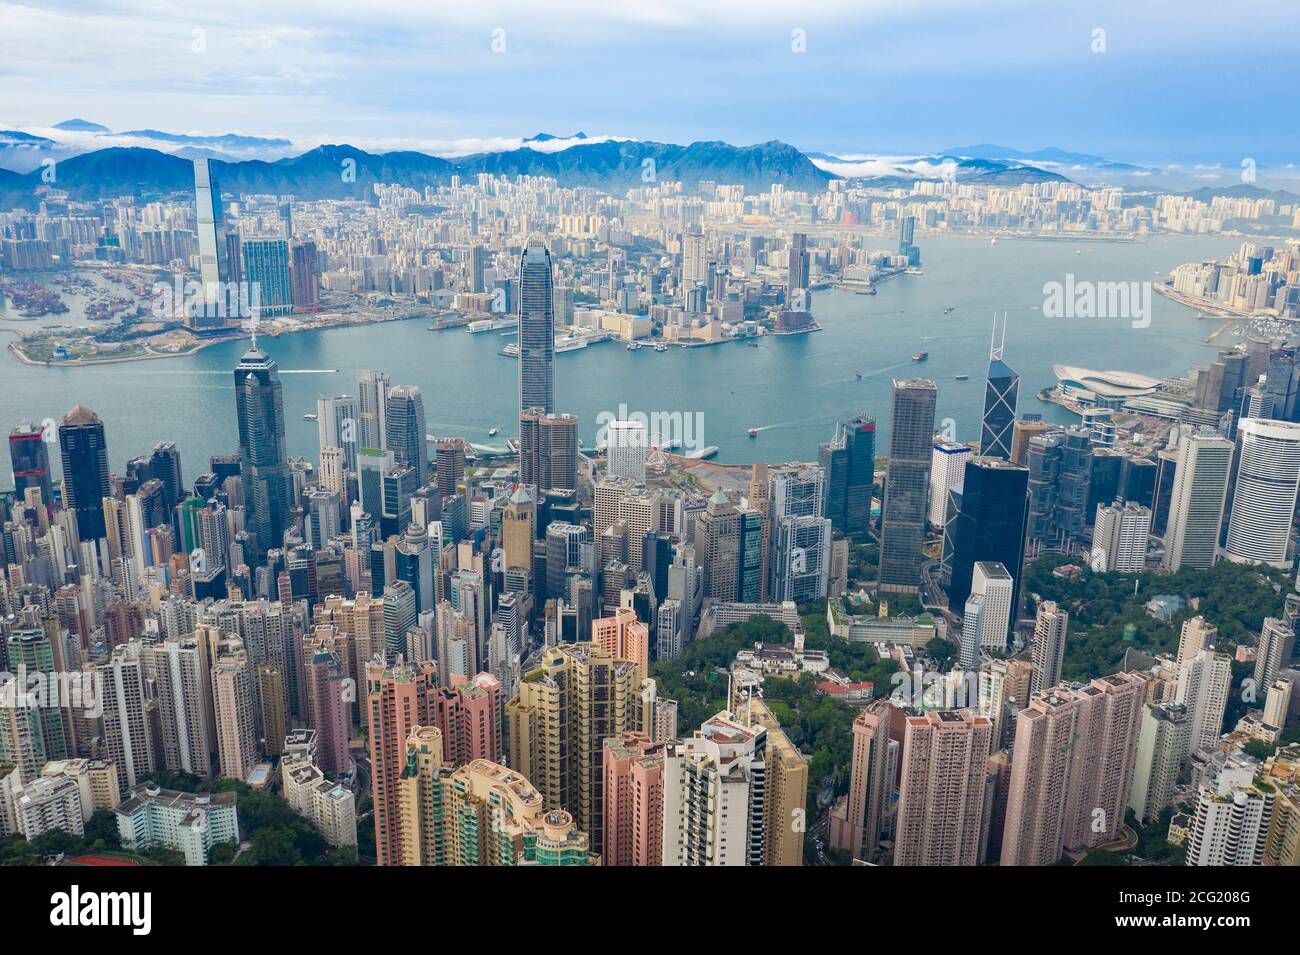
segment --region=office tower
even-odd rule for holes
[[[664,780],[664,751],[668,742],[654,740],[646,733],[628,732],[604,739],[603,744],[604,833],[602,866],[660,866],[662,859]]]
[[[743,501],[737,509],[739,544],[737,563],[737,600],[744,603],[759,603],[766,588],[762,581],[763,559],[767,550],[765,546],[766,520],[762,512]],[[821,556],[817,559],[830,563],[828,534],[818,533],[818,525],[801,520],[805,527],[798,529],[791,525],[783,535],[788,539],[798,539],[800,534],[809,538],[808,546],[818,548]],[[800,575],[787,578],[791,584],[804,589],[815,588],[821,572],[811,576],[806,569],[808,561],[804,560],[805,571]],[[668,563],[661,564],[664,586],[667,584],[668,569],[671,565],[671,555],[665,554]],[[822,525],[828,529],[830,525],[829,519],[821,518]],[[659,549],[662,554],[671,548],[666,546]]]
[[[937,388],[932,379],[894,379],[893,386],[889,458],[882,509],[879,588],[881,593],[916,593],[919,589],[927,507]]]
[[[584,642],[550,648],[543,652],[540,666],[520,685],[518,695],[506,705],[511,767],[525,776],[541,791],[548,809],[568,806],[579,828],[590,834],[597,852],[604,835],[603,807],[602,740],[626,731],[653,732],[655,684],[643,676],[638,664],[617,658],[599,645]]]
[[[577,488],[578,418],[572,415],[547,413],[542,408],[527,408],[520,416],[519,475],[520,483],[534,485],[540,490],[564,489],[573,490]]]
[[[224,223],[220,189],[210,159],[195,159],[194,164],[194,176],[196,200],[196,226],[201,278],[204,286],[205,301],[214,302],[220,293],[219,287],[232,280],[227,238]]]
[[[606,427],[606,443],[608,462],[607,474],[611,477],[628,478],[643,482],[645,478],[646,459],[649,443],[646,425],[642,422],[634,420],[613,420]],[[658,441],[663,436],[655,436]]]
[[[920,254],[919,249],[914,243],[914,239],[916,219],[910,216],[899,216],[898,251],[900,255],[905,256],[910,267],[917,267],[920,263]]]
[[[520,298],[517,341],[519,348],[519,380],[520,412],[539,407],[546,415],[555,413],[555,354],[554,349],[555,321],[552,291],[553,276],[551,258],[543,239],[538,235],[529,235],[520,262]]]
[[[342,449],[346,470],[356,471],[356,456],[360,428],[358,399],[348,394],[317,398],[317,421],[319,436],[319,446],[323,469],[325,452],[330,448]]]
[[[766,831],[762,817],[767,784],[765,762],[768,730],[760,726],[745,726],[724,711],[705,721],[691,737],[670,743],[664,750],[664,787],[662,864],[666,866],[695,866],[764,865]]]
[[[96,679],[102,681],[103,702],[103,724],[107,755],[117,767],[120,791],[126,793],[134,789],[141,778],[155,770],[154,751],[150,723],[146,710],[146,696],[143,669],[139,657],[133,654],[131,645],[116,646],[109,659],[96,664]]]
[[[770,480],[768,504],[770,527],[769,565],[771,569],[770,599],[780,602],[790,600],[801,602],[825,597],[828,591],[831,539],[831,521],[823,516],[825,496],[826,474],[821,467],[802,466],[795,468],[783,468],[773,473]]]
[[[932,711],[905,718],[893,865],[975,865],[979,854],[986,783],[985,765],[992,751],[992,722],[968,709]]]
[[[1187,841],[1186,866],[1257,866],[1263,864],[1272,819],[1277,801],[1278,790],[1263,777],[1255,778],[1251,769],[1236,770],[1224,769],[1211,787],[1202,788],[1190,823]]]
[[[291,522],[290,479],[286,455],[282,388],[276,363],[254,344],[244,355],[234,371],[235,394],[240,452],[240,478],[244,499],[244,528],[248,532],[253,551],[250,566],[257,564],[268,551],[281,546],[284,532]]]
[[[739,585],[740,523],[738,511],[720,487],[710,498],[705,511],[696,518],[695,526],[694,551],[704,564],[704,597],[720,601],[733,601],[737,599]]]
[[[1152,515],[1150,509],[1132,502],[1098,506],[1094,525],[1091,555],[1091,567],[1095,572],[1129,574],[1141,573],[1145,568],[1148,541],[1151,531]]]
[[[1238,429],[1238,460],[1224,556],[1235,562],[1261,564],[1282,568],[1291,566],[1287,555],[1300,481],[1300,424],[1281,421],[1249,419],[1240,422]]]
[[[892,707],[886,700],[872,700],[856,717],[853,724],[853,757],[847,800],[848,849],[853,859],[870,860],[879,845],[885,816],[891,807],[895,782],[894,776],[889,770],[890,731]]]
[[[319,294],[320,272],[319,259],[315,243],[310,241],[291,243],[291,299],[296,312],[313,312],[319,308]]]
[[[1216,626],[1207,623],[1203,617],[1198,615],[1185,621],[1182,625],[1176,659],[1180,664],[1192,658],[1208,647],[1212,649],[1217,640],[1218,630]]]
[[[1264,693],[1278,678],[1282,670],[1286,669],[1290,666],[1294,650],[1295,632],[1292,624],[1286,620],[1268,617],[1263,620],[1255,661],[1254,680],[1256,694]]]
[[[1094,680],[1084,688],[1054,687],[1036,697],[1016,715],[1011,780],[1001,854],[1001,865],[1054,865],[1064,852],[1077,853],[1114,839],[1122,825],[1130,793],[1146,681],[1137,675],[1121,673]]]
[[[445,497],[454,495],[459,484],[463,481],[466,461],[465,442],[458,438],[437,440],[435,448],[436,480],[438,493]]]
[[[1188,743],[1191,733],[1191,721],[1186,707],[1179,704],[1164,704],[1148,703],[1143,705],[1131,794],[1128,805],[1141,825],[1147,825],[1159,819],[1161,813],[1172,801],[1182,760],[1188,751]]]
[[[302,497],[305,511],[304,516],[304,541],[314,550],[318,551],[322,550],[341,533],[339,498],[338,492],[321,487],[309,489]]]
[[[43,427],[24,421],[9,434],[9,446],[16,497],[24,500],[28,487],[40,490],[42,502],[48,510],[54,502],[48,450]]]
[[[1036,617],[1033,647],[1033,668],[1030,689],[1031,697],[1045,692],[1060,681],[1069,621],[1069,613],[1051,601],[1044,601],[1039,606]]]
[[[260,303],[257,309],[259,317],[272,317],[290,314],[293,310],[293,302],[288,241],[277,238],[250,238],[241,240],[243,276],[251,290],[255,290],[256,301]]]
[[[686,304],[687,298],[698,286],[707,284],[708,276],[708,262],[704,235],[697,233],[684,233],[681,237],[682,256],[681,287],[681,303]]]
[[[377,660],[367,664],[366,676],[373,804],[378,865],[406,865],[401,807],[402,799],[399,784],[407,763],[407,742],[419,726],[433,726],[436,718],[434,698],[437,686],[436,666],[430,662],[411,664],[399,663],[389,668]]]
[[[938,442],[933,445],[931,457],[931,469],[927,518],[932,527],[940,528],[944,526],[949,491],[962,483],[966,465],[973,453],[970,445],[946,442]]]
[[[387,429],[385,416],[391,380],[385,372],[374,370],[364,370],[359,372],[357,377],[359,421],[356,437],[359,447],[381,450],[386,449]]]
[[[967,462],[964,473],[959,507],[945,528],[945,552],[949,569],[947,588],[950,607],[955,610],[964,607],[969,594],[975,562],[984,561],[1000,562],[1014,580],[1010,620],[1013,626],[1019,614],[1020,587],[1023,571],[1028,504],[1028,469],[1015,465],[1004,459],[975,456]]]
[[[1012,443],[1010,460],[1017,465],[1028,466],[1028,448],[1029,442],[1033,437],[1040,436],[1058,429],[1058,426],[1041,420],[1041,415],[1033,414],[1026,414],[1012,423]]]
[[[1186,566],[1204,570],[1216,563],[1234,444],[1213,433],[1196,433],[1184,436],[1180,443],[1167,524],[1165,566],[1171,572]]]
[[[999,341],[996,316],[991,339],[980,447],[980,455],[1008,460],[1012,457],[1013,432],[1017,403],[1019,375],[1003,361],[1006,330],[1006,317],[1004,313],[1001,337]]]
[[[183,638],[161,642],[147,652],[155,682],[164,765],[169,771],[190,773],[204,777],[212,775],[211,753],[215,742],[215,733],[211,676],[205,648],[196,639]]]
[[[1005,651],[1012,617],[1015,589],[1015,581],[1002,564],[995,561],[980,561],[975,563],[964,617],[960,651],[960,664],[964,670],[977,670],[982,650]]]
[[[561,522],[553,522],[547,525],[545,536],[546,546],[546,598],[552,599],[566,595],[565,578],[570,569],[583,570],[583,547],[590,544],[591,538],[590,529],[585,526]]]
[[[803,233],[792,233],[788,252],[788,269],[786,291],[786,307],[792,310],[810,311],[810,293],[809,254],[807,250],[807,236]]]
[[[385,416],[386,436],[385,448],[393,452],[397,462],[414,470],[417,484],[422,487],[429,481],[429,460],[428,456],[424,405],[421,390],[416,386],[405,386],[399,385],[392,388],[388,393]]]
[[[612,616],[599,618],[592,621],[591,641],[611,656],[617,659],[630,661],[637,664],[641,673],[649,673],[649,648],[650,638],[648,625],[638,620],[632,608],[619,607]]]
[[[830,519],[834,529],[846,535],[865,533],[869,528],[874,480],[875,438],[875,420],[869,417],[860,416],[838,425],[834,439],[820,445],[818,463],[826,474],[827,486],[824,516]]]
[[[1227,654],[1217,653],[1212,646],[1202,649],[1179,663],[1174,701],[1186,707],[1189,719],[1189,731],[1186,741],[1187,748],[1181,754],[1183,758],[1202,749],[1213,748],[1217,743],[1221,734],[1232,681],[1232,660]]]
[[[533,549],[535,538],[536,504],[526,484],[518,484],[509,498],[501,516],[501,534],[505,564],[500,570],[507,571],[513,568],[521,568],[532,591]]]
[[[62,466],[62,499],[64,508],[75,516],[78,538],[84,542],[94,542],[106,535],[102,501],[111,495],[107,449],[103,422],[92,410],[78,404],[64,416],[58,431]]]
[[[1123,460],[1120,481],[1120,498],[1126,502],[1149,508],[1154,506],[1158,473],[1158,465],[1154,459],[1126,456]]]

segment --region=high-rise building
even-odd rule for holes
[[[608,463],[607,474],[612,477],[629,478],[643,482],[645,478],[646,459],[649,443],[646,426],[643,422],[635,420],[613,420],[606,427],[606,443]]]
[[[634,609],[620,606],[611,617],[602,617],[592,621],[591,641],[614,658],[630,661],[637,664],[641,673],[648,673],[650,636],[648,624],[638,620]]]
[[[257,741],[254,678],[241,643],[237,643],[220,655],[212,670],[213,692],[220,770],[223,777],[246,781],[257,759]]]
[[[65,415],[58,429],[62,468],[62,498],[65,509],[75,515],[78,537],[84,542],[93,542],[105,537],[105,522],[103,510],[103,499],[110,496],[109,468],[104,426],[98,415],[84,406],[77,405]]]
[[[1151,510],[1134,502],[1117,504],[1099,505],[1096,512],[1091,549],[1091,567],[1095,572],[1106,573],[1136,574],[1144,571],[1152,518]]]
[[[201,276],[206,302],[215,302],[233,276],[229,255],[229,245],[224,224],[222,196],[210,159],[195,159],[194,174],[196,201],[196,227]]]
[[[377,860],[379,865],[398,865],[411,864],[404,853],[409,833],[404,831],[400,782],[407,765],[407,743],[419,726],[434,726],[436,713],[434,698],[437,685],[436,667],[429,661],[414,665],[402,663],[389,667],[377,660],[368,664],[366,674],[373,804]]]
[[[47,442],[44,428],[29,422],[23,422],[10,433],[8,441],[16,496],[20,500],[24,499],[28,487],[40,490],[42,502],[48,510],[54,503]]]
[[[544,241],[539,235],[530,235],[520,261],[520,301],[518,327],[520,412],[539,407],[547,414],[555,413],[555,353],[554,349],[555,321],[553,297],[553,275],[551,258]]]
[[[206,646],[196,639],[182,638],[163,641],[148,650],[156,689],[164,766],[169,770],[205,777],[212,774],[211,754],[216,741],[210,669]]]
[[[1114,839],[1120,831],[1129,800],[1146,681],[1134,674],[1121,673],[1094,680],[1078,690],[1065,686],[1049,688],[1018,712],[1001,857],[1001,865],[1054,865],[1064,852],[1078,853]]]
[[[115,647],[109,659],[96,664],[97,678],[102,680],[104,733],[107,755],[117,767],[120,791],[124,793],[133,790],[140,779],[156,769],[150,722],[146,709],[146,696],[143,669],[139,656],[134,652],[138,645],[127,644]]]
[[[856,717],[853,724],[853,756],[847,801],[848,849],[854,859],[869,860],[879,845],[885,817],[891,806],[895,782],[893,774],[888,771],[892,705],[884,700],[872,700]]]
[[[926,518],[937,387],[931,379],[894,379],[893,386],[889,458],[882,509],[879,588],[882,593],[916,593],[919,589]]]
[[[1263,621],[1255,660],[1254,681],[1257,694],[1265,693],[1278,678],[1282,670],[1288,668],[1294,651],[1295,633],[1293,624],[1285,619],[1266,617]]]
[[[992,721],[968,709],[931,711],[905,718],[893,864],[897,866],[936,865],[975,865],[978,860],[986,786],[986,763],[992,752]]]
[[[283,399],[277,364],[254,344],[244,355],[234,371],[234,380],[240,455],[240,476],[244,502],[244,525],[253,551],[250,567],[270,550],[282,546],[284,531],[291,522],[290,478],[285,443]]]
[[[602,753],[603,739],[625,732],[653,733],[655,688],[636,663],[616,657],[597,644],[583,642],[546,649],[538,669],[528,674],[520,685],[518,695],[506,705],[511,767],[525,776],[542,792],[547,808],[568,806],[580,829],[590,834],[598,852],[604,835]]]
[[[681,288],[681,303],[686,305],[689,295],[699,286],[708,284],[708,262],[705,235],[697,233],[684,233],[681,238],[682,255]]]
[[[1222,770],[1214,784],[1201,790],[1189,827],[1186,860],[1188,866],[1257,866],[1263,863],[1277,797],[1277,789],[1261,776],[1257,781],[1250,769],[1234,770]]]
[[[577,489],[578,419],[574,415],[546,413],[542,408],[526,408],[520,415],[519,476],[520,483],[532,485],[543,491],[555,489]]]
[[[874,482],[875,450],[875,420],[866,416],[860,416],[837,425],[835,438],[819,446],[818,464],[826,472],[827,486],[824,516],[830,519],[834,530],[846,535],[862,534],[869,530]]]
[[[324,454],[327,448],[342,449],[346,470],[355,471],[360,425],[358,399],[350,394],[317,398],[317,420],[319,435],[319,447],[324,467]]]
[[[255,293],[259,317],[271,317],[292,314],[294,305],[290,268],[289,243],[283,238],[249,238],[241,240],[242,267],[244,280]]]
[[[1161,813],[1172,801],[1183,757],[1187,750],[1191,724],[1187,708],[1179,704],[1146,703],[1143,707],[1129,807],[1141,824],[1145,825],[1158,819]]]
[[[1232,682],[1232,659],[1226,654],[1215,652],[1212,645],[1179,662],[1174,700],[1186,708],[1189,720],[1189,729],[1181,757],[1185,758],[1199,750],[1213,747],[1220,737]]]
[[[971,445],[949,442],[936,442],[932,449],[929,500],[927,517],[931,527],[944,527],[949,490],[962,483],[966,465],[973,453]]]
[[[720,487],[710,498],[705,511],[696,518],[694,547],[696,555],[704,563],[704,597],[720,601],[735,601],[739,590],[739,574],[740,540],[738,511]]]
[[[946,524],[944,553],[948,568],[945,572],[950,607],[955,611],[964,607],[969,594],[975,564],[980,561],[1000,562],[1013,581],[1010,622],[1013,626],[1019,615],[1020,587],[1023,572],[1028,501],[1027,496],[1028,470],[1005,459],[976,456],[967,462],[964,472],[959,508]]]
[[[960,648],[960,664],[964,670],[977,670],[982,651],[1005,651],[1010,627],[1015,591],[1015,580],[1001,563],[994,561],[978,561],[974,565],[969,593],[966,604]]]
[[[823,516],[826,491],[826,473],[820,466],[782,467],[771,475],[768,506],[770,532],[769,563],[771,578],[768,591],[771,600],[803,602],[825,597],[828,592],[831,549],[831,521]],[[754,594],[741,594],[738,589],[736,599],[746,599]]]
[[[807,250],[807,234],[797,232],[792,234],[788,250],[788,268],[786,292],[786,305],[789,309],[801,311],[810,311],[810,295],[809,254]]]
[[[320,267],[316,244],[310,241],[292,242],[290,249],[291,261],[291,298],[296,312],[313,312],[319,309]]]
[[[359,419],[356,439],[360,448],[385,450],[387,437],[386,414],[388,393],[391,387],[391,379],[385,372],[371,369],[358,372],[357,378]]]
[[[997,323],[995,318],[990,347],[989,365],[987,375],[980,450],[980,455],[1008,460],[1012,457],[1013,427],[1015,422],[1019,380],[1019,375],[1003,361],[1006,330],[1006,321],[1004,316],[1001,339],[998,340]]]
[[[1060,681],[1068,629],[1069,613],[1051,601],[1043,601],[1037,609],[1032,655],[1033,667],[1030,688],[1030,695],[1037,695],[1045,692]]]
[[[1218,630],[1215,626],[1207,623],[1202,615],[1187,619],[1182,625],[1176,659],[1180,664],[1192,658],[1208,647],[1212,649],[1217,640]]]
[[[397,462],[414,470],[417,484],[421,487],[428,483],[430,474],[423,397],[419,387],[398,385],[390,389],[387,396],[385,416],[386,438],[385,448],[393,452]]]
[[[664,752],[668,742],[652,740],[647,733],[627,732],[603,740],[604,834],[602,864],[606,866],[659,866],[662,862],[664,779]]]
[[[1164,564],[1171,572],[1186,566],[1204,570],[1216,562],[1234,445],[1216,434],[1202,432],[1184,436],[1180,443],[1168,518]]]
[[[1271,420],[1247,419],[1240,422],[1237,431],[1237,465],[1225,551],[1227,559],[1242,563],[1264,564],[1282,568],[1290,566],[1288,551],[1300,482],[1300,423]]]

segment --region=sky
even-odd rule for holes
[[[1292,0],[901,0],[535,0],[264,0],[16,3],[0,0],[0,127],[39,129],[76,116],[113,128],[286,136],[296,143],[347,142],[373,150],[416,148],[449,155],[505,146],[540,131],[682,142],[717,139],[741,145],[776,139],[835,155],[908,155],[985,142],[1025,149],[1053,146],[1138,163],[1222,162],[1233,168],[1245,156],[1264,164],[1300,161],[1293,102],[1300,37],[1300,4]]]

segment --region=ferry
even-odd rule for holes
[[[503,329],[516,328],[518,323],[518,318],[489,319],[471,321],[466,327],[469,333],[475,334]]]
[[[752,439],[757,437],[759,433],[759,428],[749,428],[747,434]]]
[[[863,373],[860,371],[856,372],[855,371],[855,375],[856,379],[861,380],[863,377]]]
[[[929,358],[928,351],[921,351],[916,353],[912,357],[913,362],[923,362]]]
[[[964,381],[969,379],[969,374],[960,374],[955,376],[955,380],[960,381]]]
[[[307,413],[303,415],[303,420],[310,421],[318,421],[318,414],[314,413]]]
[[[641,344],[638,342],[631,342],[626,345],[627,350],[632,351],[638,350],[641,348]]]
[[[555,339],[554,349],[556,353],[566,352],[572,350],[586,348],[589,343],[588,337],[569,336],[567,337],[560,337]]]
[[[488,437],[495,437],[498,433],[498,428],[494,427],[488,430]]]
[[[657,352],[665,352],[668,350],[668,346],[664,343],[656,343],[653,349]]]

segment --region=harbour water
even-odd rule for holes
[[[1052,319],[1043,317],[1044,285],[1053,281],[1156,282],[1180,263],[1226,257],[1243,241],[1232,237],[1160,237],[1133,243],[925,237],[921,242],[924,274],[900,276],[882,284],[874,297],[836,289],[814,292],[812,312],[824,330],[812,334],[763,338],[756,349],[733,342],[711,347],[629,350],[613,341],[557,356],[558,409],[578,414],[583,444],[592,444],[602,411],[607,419],[622,406],[645,413],[703,413],[699,444],[719,446],[719,462],[740,463],[815,458],[817,444],[832,435],[835,421],[863,412],[878,418],[881,454],[886,447],[891,379],[921,374],[939,385],[938,419],[951,418],[960,440],[978,439],[992,312],[1009,315],[1005,360],[1022,375],[1019,410],[1063,422],[1073,417],[1062,408],[1036,400],[1038,390],[1055,382],[1053,363],[1160,376],[1180,375],[1214,355],[1202,342],[1222,321],[1196,318],[1193,310],[1153,294],[1150,326],[1136,329],[1128,319]],[[289,453],[317,460],[317,423],[303,419],[321,394],[354,393],[357,370],[383,368],[395,383],[420,385],[424,393],[429,432],[498,447],[517,430],[516,364],[496,354],[505,342],[495,333],[471,335],[461,329],[430,333],[424,320],[300,333],[258,340],[281,367]],[[6,433],[22,420],[59,419],[74,403],[89,406],[103,418],[114,470],[161,439],[177,441],[188,481],[207,469],[207,457],[236,450],[232,371],[247,343],[230,341],[191,356],[85,367],[27,366],[6,350],[0,354],[0,424]],[[0,321],[0,343],[30,323]],[[76,302],[71,313],[56,318],[61,324],[80,324]],[[930,354],[923,364],[910,360],[920,350]],[[13,486],[6,466],[0,486]]]

